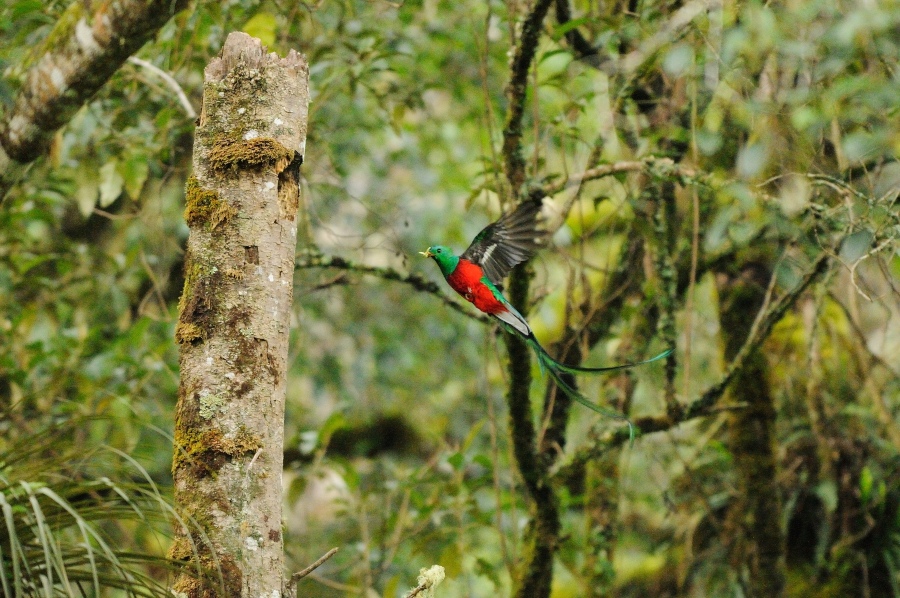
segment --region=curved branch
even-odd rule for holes
[[[306,253],[300,261],[295,262],[295,270],[317,268],[342,270],[375,276],[382,279],[398,282],[411,286],[416,290],[431,294],[437,297],[447,305],[458,312],[470,318],[485,324],[491,323],[489,319],[474,313],[463,305],[453,300],[440,290],[437,284],[417,274],[400,272],[391,268],[372,266],[353,262],[337,256],[328,256],[316,253]]]
[[[775,324],[780,321],[801,295],[832,266],[831,252],[825,250],[813,263],[796,287],[771,304],[765,311],[759,313],[748,337],[720,379],[674,417],[667,415],[642,417],[632,420],[638,435],[646,435],[651,433],[670,430],[685,422],[719,412],[724,408],[716,405],[736,375],[744,366],[747,358],[765,342]],[[610,448],[621,445],[630,440],[628,430],[618,429],[599,437],[596,442],[577,451],[570,461],[556,473],[556,477],[564,477],[571,471],[583,467],[587,462],[597,458]]]
[[[27,165],[43,154],[56,130],[69,121],[78,109],[93,96],[120,67],[124,61],[154,35],[171,16],[187,7],[188,0],[114,0],[94,3],[74,2],[61,17],[42,45],[35,52],[36,59],[25,76],[22,87],[0,125],[0,202],[22,173]]]
[[[165,71],[149,62],[133,56],[128,58],[128,62],[141,67],[152,73],[164,81],[169,88],[174,92],[186,115],[192,119],[196,119],[197,114],[190,101],[182,88],[175,78]]]

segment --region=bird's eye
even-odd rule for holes
[[[442,251],[441,247],[440,249],[439,247],[437,250],[436,248],[436,253],[441,253]]]

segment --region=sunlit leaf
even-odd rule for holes
[[[100,177],[99,192],[99,203],[100,207],[107,207],[113,203],[118,198],[121,193],[123,188],[124,180],[118,169],[118,161],[112,160],[103,165],[100,169],[99,173]]]

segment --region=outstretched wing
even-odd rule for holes
[[[542,197],[522,202],[513,210],[479,232],[466,250],[460,257],[479,265],[492,283],[499,284],[513,266],[528,259],[540,248],[546,236],[546,232],[537,229],[537,218],[542,205]]]

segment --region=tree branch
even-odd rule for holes
[[[486,325],[491,322],[488,318],[475,313],[463,305],[453,300],[440,290],[437,284],[417,274],[400,272],[391,268],[372,266],[358,263],[336,256],[327,256],[319,253],[307,252],[301,255],[301,259],[295,262],[295,269],[325,268],[341,270],[376,276],[382,279],[407,284],[417,290],[434,295],[451,308],[464,315]]]
[[[743,368],[748,356],[761,347],[775,325],[795,303],[802,294],[832,266],[831,252],[823,251],[796,286],[768,307],[765,311],[758,314],[756,324],[722,377],[685,408],[677,418],[664,415],[643,417],[632,420],[639,436],[643,436],[651,433],[670,430],[685,422],[721,411],[716,404],[738,372]],[[597,458],[609,448],[629,442],[629,432],[623,429],[617,429],[602,436],[595,442],[578,450],[569,462],[556,473],[556,477],[565,477],[569,471],[583,467],[587,462]]]
[[[97,92],[131,54],[135,52],[159,30],[170,17],[186,7],[188,0],[115,0],[95,3],[73,2],[35,53],[36,59],[25,76],[22,87],[0,125],[0,203],[28,164],[45,152],[55,131],[70,120],[77,110]]]
[[[528,73],[537,50],[542,24],[553,0],[536,0],[531,12],[522,23],[521,34],[512,57],[510,80],[506,88],[506,96],[509,103],[506,122],[503,133],[503,145],[502,150],[506,177],[510,186],[509,193],[510,198],[516,197],[525,179],[525,163],[522,153],[521,141],[522,137],[522,121],[524,112]]]
[[[530,518],[523,541],[526,546],[518,574],[514,580],[514,595],[521,598],[544,598],[550,595],[554,555],[558,545],[560,524],[557,498],[550,483],[548,463],[537,452],[536,435],[530,399],[531,374],[529,349],[520,337],[506,333],[505,338],[508,351],[509,390],[507,395],[511,437],[514,455],[530,499]],[[514,50],[506,93],[509,104],[503,135],[502,151],[506,181],[503,197],[507,203],[514,203],[519,197],[525,178],[525,163],[522,153],[522,124],[529,71],[537,50],[542,24],[553,0],[536,0],[531,11],[522,23],[521,34]],[[526,306],[531,275],[524,263],[513,269],[509,281],[509,298],[521,311]]]
[[[672,159],[650,156],[641,160],[616,162],[611,164],[605,164],[568,177],[566,180],[549,183],[543,186],[542,190],[545,195],[551,196],[573,187],[580,185],[584,182],[618,174],[632,172],[648,171],[662,177],[676,177],[687,182],[694,182],[710,184],[709,176],[690,168],[686,168],[676,163]]]
[[[314,562],[302,570],[292,575],[285,588],[285,594],[288,596],[296,596],[296,584],[302,579],[307,576],[337,553],[340,548],[336,547],[330,550]]]

